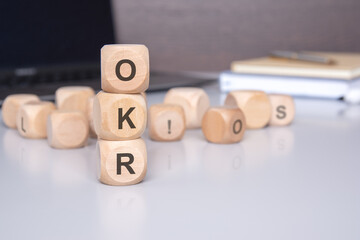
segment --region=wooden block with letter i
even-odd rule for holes
[[[47,118],[56,108],[54,103],[45,101],[40,101],[38,102],[31,102],[23,104],[20,108],[17,115],[17,129],[21,136],[28,138],[47,138]]]
[[[88,119],[86,118],[85,114],[79,111],[63,111],[59,110],[51,113],[48,118],[47,123],[47,130],[48,142],[51,147],[56,148],[62,149],[73,148],[77,148],[84,147],[87,143],[89,131]]]
[[[100,91],[96,96],[94,102],[94,109],[93,118],[95,130],[98,137],[102,139],[115,141],[135,139],[140,137],[144,131],[146,126],[147,116],[146,103],[142,94],[116,94]]]
[[[134,140],[120,141],[110,141],[99,139],[98,142],[98,146],[100,153],[100,170],[99,179],[102,183],[110,185],[129,185],[138,183],[143,180],[146,174],[147,166],[147,157],[146,146],[144,140],[140,138]]]
[[[276,126],[282,126],[289,125],[293,120],[295,116],[295,105],[292,97],[288,95],[274,94],[270,94],[269,97],[272,107],[272,113],[269,125]]]
[[[149,134],[150,138],[156,141],[173,141],[180,140],[183,136],[186,128],[185,123],[185,117],[183,109],[181,106],[169,104],[155,104],[150,107],[149,114]]]
[[[247,129],[256,129],[265,127],[269,123],[271,116],[271,110],[272,112],[270,101],[268,97],[264,92],[260,91],[255,91],[247,90],[249,91],[241,90],[233,91],[228,94],[225,101],[225,106],[239,107],[243,112],[245,116],[246,120],[246,125]]]
[[[201,127],[201,123],[203,116],[210,106],[210,102],[208,96],[204,90],[200,88],[188,87],[181,88],[174,88],[169,90],[166,95],[164,101],[165,104],[175,104],[181,106],[183,109],[185,114],[186,124],[186,128],[197,128]]]
[[[245,130],[246,126],[246,122],[245,117],[243,113],[239,108],[223,107],[215,107],[209,109],[205,114],[202,121],[202,130],[206,139],[210,142],[217,143],[235,143],[240,141],[243,137]]]
[[[36,102],[40,101],[39,97],[33,94],[14,94],[6,97],[2,105],[2,118],[5,125],[10,128],[15,128],[17,127],[16,122],[18,110],[19,110],[20,106],[28,102]]]
[[[103,91],[111,93],[138,93],[143,92],[149,87],[149,53],[148,49],[145,45],[127,44],[113,44],[111,45],[104,45],[101,50],[101,87]]]

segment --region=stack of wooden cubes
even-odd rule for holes
[[[141,137],[146,127],[147,115],[147,107],[144,91],[149,87],[149,53],[147,47],[143,45],[131,45],[115,44],[103,46],[101,50],[101,86],[102,90],[96,96],[94,100],[94,110],[93,114],[94,126],[98,139],[98,143],[100,154],[100,174],[99,178],[101,182],[110,185],[128,185],[135,184],[143,180],[145,176],[147,167],[147,154],[145,142]]]

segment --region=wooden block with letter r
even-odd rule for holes
[[[21,105],[26,103],[29,102],[36,102],[40,101],[39,97],[33,94],[14,94],[6,97],[3,103],[2,108],[2,119],[5,125],[10,128],[15,128],[17,127],[16,122],[17,114],[19,109]]]
[[[180,140],[183,136],[186,128],[185,123],[185,117],[184,112],[182,107],[178,105],[166,104],[155,104],[150,107],[149,114],[149,134],[150,138],[156,141],[173,141]]]
[[[271,116],[271,110],[272,112],[270,101],[267,95],[263,91],[241,90],[233,91],[228,94],[225,101],[225,105],[235,107],[239,107],[243,112],[245,116],[246,120],[246,125],[247,129],[257,129],[265,127],[269,123]]]
[[[272,113],[269,125],[276,126],[282,126],[289,125],[293,120],[295,116],[295,105],[292,97],[288,95],[274,94],[270,94],[269,97],[272,107]]]
[[[47,118],[52,112],[56,110],[55,104],[51,102],[45,101],[40,101],[38,102],[31,102],[23,104],[20,108],[17,115],[17,128],[20,135],[27,138],[47,138]]]
[[[146,174],[147,168],[147,157],[146,146],[144,140],[140,138],[137,139],[124,141],[111,141],[99,139],[98,142],[98,146],[100,153],[100,170],[99,179],[102,183],[110,185],[129,185],[138,183],[143,180]]]
[[[166,104],[173,104],[181,106],[184,110],[186,122],[186,128],[197,128],[201,127],[201,122],[205,112],[209,109],[210,105],[209,97],[204,90],[200,88],[190,87],[182,87],[178,88],[173,88],[168,91],[165,97],[164,102]]]
[[[94,110],[93,117],[95,130],[98,137],[105,140],[119,141],[139,138],[143,133],[146,127],[147,115],[146,102],[142,94],[117,94],[100,91],[96,96],[94,102]]]
[[[138,93],[143,92],[149,87],[149,51],[145,45],[127,44],[112,44],[108,45],[104,45],[101,50],[101,87],[103,91],[111,93]]]
[[[202,130],[206,139],[210,142],[217,143],[235,143],[240,141],[243,137],[245,130],[246,126],[246,122],[245,117],[242,111],[238,107],[233,108],[229,107],[213,107],[208,110],[205,114],[202,121]]]

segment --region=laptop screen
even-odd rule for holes
[[[100,49],[102,45],[114,42],[113,28],[110,1],[98,0],[93,1],[77,0],[36,0],[32,1],[2,1],[0,9],[0,69],[9,69],[29,67],[43,67],[57,65],[99,63],[100,55]]]

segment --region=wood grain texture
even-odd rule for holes
[[[269,124],[269,125],[276,126],[283,126],[288,125],[294,120],[295,114],[295,105],[294,101],[292,97],[288,95],[274,94],[272,94],[268,95],[272,106],[272,111],[271,118]]]
[[[168,104],[155,104],[150,107],[149,112],[149,136],[152,140],[159,141],[174,141],[181,140],[185,132],[186,127],[185,124],[185,116],[184,111],[182,107],[178,105]]]
[[[139,139],[123,141],[110,141],[99,139],[98,142],[98,148],[100,152],[100,170],[99,179],[102,183],[110,185],[130,185],[138,183],[143,180],[146,174],[147,168],[147,154],[146,147],[145,143],[143,139],[139,138]],[[124,165],[120,164],[124,162]],[[127,162],[130,165],[126,165]]]
[[[88,119],[86,118],[85,114],[79,111],[73,111],[57,110],[50,114],[47,120],[47,128],[48,142],[51,147],[61,149],[79,148],[84,147],[87,143],[89,131]]]
[[[216,143],[221,143],[226,144],[239,142],[243,137],[246,127],[246,122],[244,113],[240,109],[236,107],[213,107],[208,110],[205,114],[202,121],[202,131],[205,137],[209,142]]]
[[[145,45],[127,44],[114,44],[110,45],[104,45],[101,49],[101,87],[103,91],[113,93],[138,93],[146,91],[149,85],[149,51]]]
[[[265,93],[261,91],[248,91],[241,90],[237,91],[233,91],[228,94],[225,100],[225,105],[227,106],[238,107],[244,112],[246,120],[246,127],[249,129],[256,129],[265,127],[269,123],[271,115],[271,105],[269,99]]]
[[[81,86],[69,86],[65,87],[62,87],[57,89],[55,95],[56,107],[60,110],[74,111],[73,110],[84,112],[82,113],[87,114],[88,104],[88,99],[93,96],[95,95],[94,91],[91,87]]]
[[[165,104],[173,104],[181,106],[184,110],[186,122],[186,127],[190,129],[197,128],[201,127],[201,123],[203,116],[210,106],[210,102],[208,96],[204,90],[200,88],[188,87],[178,88],[173,88],[168,91],[165,96],[164,101]]]
[[[260,0],[256,1],[248,0],[225,0],[221,1],[211,0],[158,0],[154,1],[142,0],[137,1],[113,0],[113,9],[115,20],[117,42],[124,43],[139,43],[146,44],[151,53],[150,58],[152,70],[174,71],[185,70],[218,71],[229,69],[231,61],[264,56],[274,49],[292,50],[360,52],[360,31],[357,31],[360,20],[360,0],[346,0],[342,1],[334,0]]]
[[[20,135],[26,138],[31,138],[35,139],[40,138],[47,138],[47,118],[52,112],[56,110],[55,104],[51,102],[43,101],[38,102],[31,102],[23,104],[20,108],[17,115],[17,128]]]
[[[143,133],[146,127],[147,117],[147,111],[146,102],[142,94],[117,94],[101,91],[95,96],[94,105],[94,113],[93,111],[94,127],[99,138],[106,140],[111,140],[115,141],[124,140],[129,140],[139,138]]]
[[[5,125],[10,128],[16,128],[16,117],[19,109],[21,105],[26,103],[29,102],[36,101],[40,101],[39,97],[33,94],[14,94],[6,97],[3,103],[2,108],[2,118]]]

